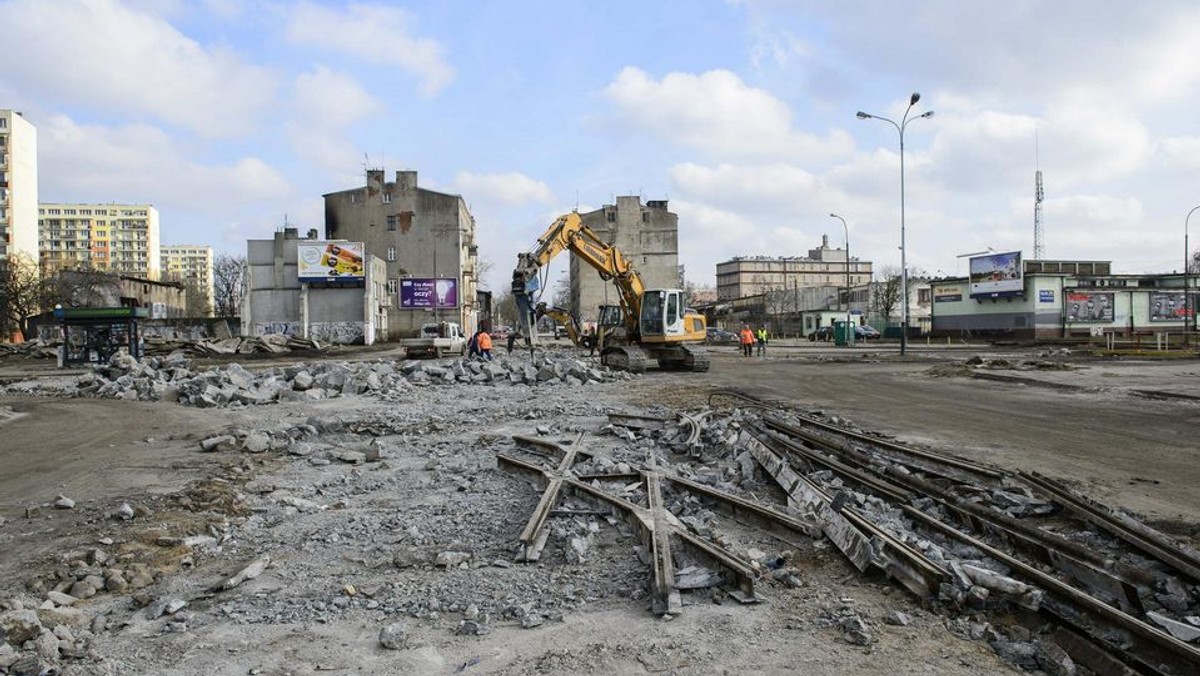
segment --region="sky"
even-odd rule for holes
[[[38,128],[40,201],[150,203],[159,209],[163,244],[209,244],[219,253],[245,254],[245,240],[268,238],[284,224],[323,230],[323,193],[363,186],[365,167],[416,170],[420,187],[463,195],[476,219],[480,256],[492,265],[484,283],[496,291],[505,287],[514,263],[558,214],[615,203],[617,194],[667,201],[679,218],[679,256],[690,282],[712,287],[717,263],[739,255],[803,256],[828,234],[831,246],[843,245],[845,217],[852,256],[894,269],[900,265],[900,135],[890,123],[855,117],[858,110],[901,121],[913,91],[921,97],[904,132],[905,248],[910,269],[936,275],[966,274],[965,254],[993,249],[1033,255],[1035,170],[1044,173],[1043,237],[1047,258],[1111,260],[1118,274],[1182,270],[1186,215],[1200,200],[1200,6],[1192,0],[1007,0],[1003,2],[838,0],[566,0],[393,2],[186,0],[0,0],[0,107],[21,111]]]

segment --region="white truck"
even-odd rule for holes
[[[459,324],[454,322],[424,323],[416,338],[401,339],[400,344],[406,348],[406,355],[410,357],[423,356],[432,356],[438,359],[449,354],[464,355],[466,350],[467,340]]]

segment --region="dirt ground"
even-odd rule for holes
[[[546,424],[561,434],[600,429],[604,410],[646,411],[652,407],[698,410],[721,388],[735,388],[823,412],[910,442],[1015,469],[1031,469],[1072,481],[1097,499],[1133,510],[1191,540],[1200,521],[1196,434],[1200,401],[1150,399],[1133,389],[1200,394],[1200,364],[1078,361],[1074,370],[996,371],[1058,387],[930,373],[935,365],[964,359],[974,352],[929,352],[902,359],[885,351],[858,350],[849,359],[834,350],[800,345],[759,360],[716,349],[710,374],[649,373],[637,380],[569,390],[563,387],[512,395],[498,388],[477,388],[472,396],[429,397],[420,392],[395,402],[359,397],[234,409],[198,409],[162,402],[0,396],[0,599],[20,598],[37,607],[27,581],[56,566],[63,552],[104,542],[131,557],[144,550],[124,546],[162,534],[235,532],[219,555],[158,559],[151,597],[190,599],[192,617],[181,631],[141,618],[137,596],[104,594],[82,605],[108,618],[108,629],[96,632],[88,658],[64,662],[65,674],[514,674],[846,674],[966,674],[1016,672],[982,641],[962,638],[957,626],[885,580],[861,576],[830,547],[802,547],[802,587],[762,586],[765,603],[749,606],[686,596],[682,614],[656,619],[630,589],[645,585],[641,572],[597,573],[597,569],[631,571],[626,547],[610,542],[581,564],[553,556],[539,564],[416,572],[379,564],[407,540],[386,535],[418,522],[439,543],[472,540],[492,558],[504,558],[540,491],[527,481],[497,472],[492,457],[501,439]],[[314,467],[267,457],[198,453],[198,441],[229,428],[277,429],[317,418],[396,420],[382,465]],[[462,608],[413,617],[387,613],[373,598],[400,605],[435,595],[498,605],[509,585],[526,604],[558,604],[555,619],[532,629],[497,618],[486,635],[458,635]],[[265,483],[333,506],[298,514],[249,499],[245,510],[208,507],[204,522],[194,522],[179,506],[200,501],[198,489],[253,493],[246,486]],[[264,575],[214,599],[204,591],[268,547],[276,559]],[[852,612],[868,621],[875,641],[869,646],[849,645],[829,618]],[[407,649],[386,651],[378,643],[380,628],[398,618],[408,625]],[[122,523],[108,516],[121,502],[152,506],[149,516]],[[879,619],[897,609],[913,616],[908,626],[888,626]],[[763,535],[754,545],[767,551],[798,546]],[[347,584],[378,594],[341,603]],[[58,494],[72,497],[76,509],[52,509]],[[1015,363],[1028,354],[999,351]]]

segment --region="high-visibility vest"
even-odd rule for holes
[[[764,328],[760,328],[757,335],[759,341],[763,342],[767,342],[767,330]]]
[[[492,350],[492,338],[488,333],[484,332],[479,334],[478,346],[480,350]]]
[[[751,330],[747,328],[741,330],[741,344],[750,344],[755,341],[754,336]]]

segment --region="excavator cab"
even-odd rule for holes
[[[681,340],[703,340],[706,335],[706,329],[704,317],[691,311],[685,306],[684,292],[678,289],[652,289],[644,291],[639,319],[639,332],[644,340],[648,339],[655,342],[656,339],[674,342]]]

